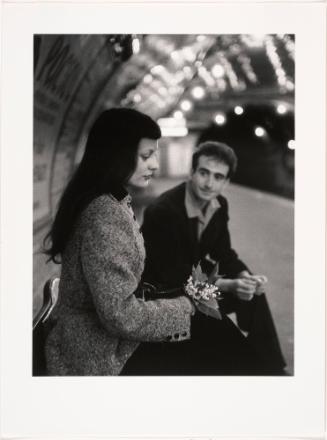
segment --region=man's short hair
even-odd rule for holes
[[[236,170],[237,166],[237,158],[233,149],[227,145],[223,143],[211,141],[207,141],[198,145],[197,150],[193,153],[192,160],[192,170],[195,171],[198,165],[199,159],[202,156],[211,157],[218,161],[226,164],[229,168],[228,175],[227,177],[229,178],[233,176]]]

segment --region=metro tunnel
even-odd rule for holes
[[[191,171],[192,153],[205,141],[223,142],[233,148],[238,160],[236,173],[224,193],[229,203],[229,224],[232,246],[254,274],[264,274],[268,279],[266,293],[289,374],[293,374],[294,274],[294,157],[295,153],[294,122],[294,59],[295,43],[293,35],[283,34],[249,35],[126,35],[34,35],[34,131],[33,266],[33,318],[37,315],[42,306],[44,284],[53,275],[60,277],[61,265],[48,262],[43,250],[44,240],[54,218],[62,192],[81,160],[90,128],[102,110],[119,107],[133,108],[150,116],[160,125],[162,136],[159,141],[159,168],[148,187],[132,192],[132,205],[138,222],[142,226],[144,209],[163,192],[188,179]]]

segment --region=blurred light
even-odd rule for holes
[[[258,137],[263,137],[266,133],[265,129],[259,126],[258,125],[255,129],[255,135]]]
[[[215,85],[215,81],[212,76],[203,65],[199,67],[198,71],[198,75],[203,79],[207,86],[212,87],[216,86]]]
[[[277,112],[280,114],[285,114],[287,111],[287,109],[285,105],[283,104],[279,104],[277,107]]]
[[[184,56],[187,61],[192,63],[193,62],[195,61],[196,57],[196,56],[193,51],[190,47],[184,47],[182,50]]]
[[[188,130],[187,127],[164,127],[162,128],[161,129],[161,133],[163,137],[183,137],[187,135],[188,134]]]
[[[232,89],[237,90],[237,89],[239,85],[239,81],[238,77],[235,72],[232,64],[229,60],[227,56],[221,51],[220,50],[218,55],[220,60],[218,66],[221,66],[215,70],[215,66],[213,67],[213,71],[216,75],[216,77],[219,73],[220,77],[221,78],[217,77],[217,81],[221,80],[225,74],[232,88]],[[223,71],[224,75],[222,77],[221,74]]]
[[[245,91],[247,87],[246,86],[246,85],[243,80],[240,80],[239,85],[238,83],[237,89],[240,91]]]
[[[221,113],[217,113],[214,119],[216,123],[216,124],[221,125],[225,124],[226,120],[226,119],[225,115]]]
[[[162,136],[167,137],[182,137],[187,135],[188,134],[188,130],[186,126],[186,121],[184,118],[180,119],[172,118],[161,118],[157,121],[160,127]]]
[[[165,96],[167,95],[168,91],[166,88],[167,87],[163,87],[163,86],[159,88],[158,91],[160,95]]]
[[[237,59],[241,65],[243,70],[250,82],[256,84],[258,81],[257,77],[252,67],[250,57],[244,54],[240,54],[237,58]]]
[[[284,38],[285,43],[285,47],[288,52],[289,57],[292,59],[294,59],[294,55],[295,49],[294,40],[293,42],[289,35],[285,35]]]
[[[183,100],[180,104],[181,109],[186,112],[191,110],[193,106],[191,102],[192,101],[187,100]]]
[[[219,64],[215,64],[212,68],[211,70],[212,74],[215,78],[220,78],[224,76],[225,72],[224,67]]]
[[[295,87],[292,81],[288,80],[286,82],[286,88],[291,91],[293,91]]]
[[[151,68],[151,73],[154,74],[158,75],[158,74],[162,73],[165,69],[162,65],[157,65]]]
[[[288,143],[288,148],[292,150],[295,150],[295,140],[290,140]]]
[[[170,95],[175,95],[183,91],[182,89],[181,91],[181,87],[174,86],[170,86],[172,87],[169,87],[168,91]]]
[[[203,87],[199,86],[195,86],[192,90],[191,92],[192,96],[196,99],[201,99],[205,96],[205,92]]]
[[[150,84],[153,80],[153,78],[151,74],[148,74],[144,76],[143,81],[146,84]]]
[[[135,103],[140,103],[142,99],[140,93],[139,95],[138,93],[134,95],[133,100]]]
[[[183,72],[181,71],[177,71],[176,74],[175,74],[172,82],[176,85],[180,83],[184,80],[185,76]]]
[[[193,72],[190,66],[185,66],[183,69],[184,74],[187,79],[192,79],[193,75]]]
[[[272,36],[267,36],[265,44],[266,52],[269,59],[275,71],[275,72],[277,79],[278,84],[283,87],[286,85],[287,79],[286,74],[284,70],[282,65],[281,60],[277,52],[277,49],[273,39]]]
[[[197,39],[198,42],[201,42],[205,40],[206,38],[206,36],[204,35],[198,35],[196,39]]]
[[[227,84],[224,78],[219,78],[221,79],[217,79],[217,84],[220,91],[225,91],[227,87]]]
[[[184,115],[182,111],[178,110],[176,111],[175,111],[173,115],[175,117],[173,118],[179,119],[183,119],[184,117]]]
[[[244,110],[242,106],[235,106],[234,110],[235,114],[239,115],[243,114]]]
[[[265,34],[244,34],[246,35],[241,35],[241,38],[244,43],[249,47],[253,47],[251,48],[258,47],[262,47],[264,41],[266,36]]]
[[[179,61],[181,59],[181,55],[179,51],[175,50],[171,53],[171,58],[175,61]]]
[[[138,54],[140,51],[140,42],[139,38],[135,37],[134,39],[133,37],[132,44],[132,49],[134,54]]]
[[[261,34],[260,33],[256,34],[252,34],[252,36],[251,34],[253,42],[258,46],[262,46],[263,41],[264,41],[266,35],[265,34]]]

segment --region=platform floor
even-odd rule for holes
[[[293,366],[294,328],[294,203],[289,200],[257,191],[251,190],[238,186],[230,186],[227,195],[230,202],[230,228],[233,246],[253,272],[265,274],[269,281],[266,292],[280,339],[282,349],[288,365],[288,370],[291,375],[294,370]]]
[[[284,198],[259,191],[231,184],[225,194],[229,200],[231,237],[233,246],[243,260],[254,273],[267,275],[269,281],[266,292],[287,364],[288,373],[293,374],[294,320],[294,202]],[[144,206],[152,199],[167,189],[178,184],[180,180],[165,179],[159,178],[154,180],[150,188],[142,198],[143,202],[138,206],[136,214],[141,223]]]

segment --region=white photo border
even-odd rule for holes
[[[326,52],[326,4],[318,2],[296,3],[155,3],[69,3],[10,2],[2,4],[2,14],[1,175],[1,415],[2,437],[55,438],[103,437],[110,438],[203,438],[324,437],[325,430],[325,243]],[[295,273],[295,371],[293,377],[120,377],[52,378],[31,376],[32,247],[33,87],[33,34],[47,34],[129,33],[144,34],[184,33],[224,34],[229,33],[294,33],[296,52],[296,99]]]

